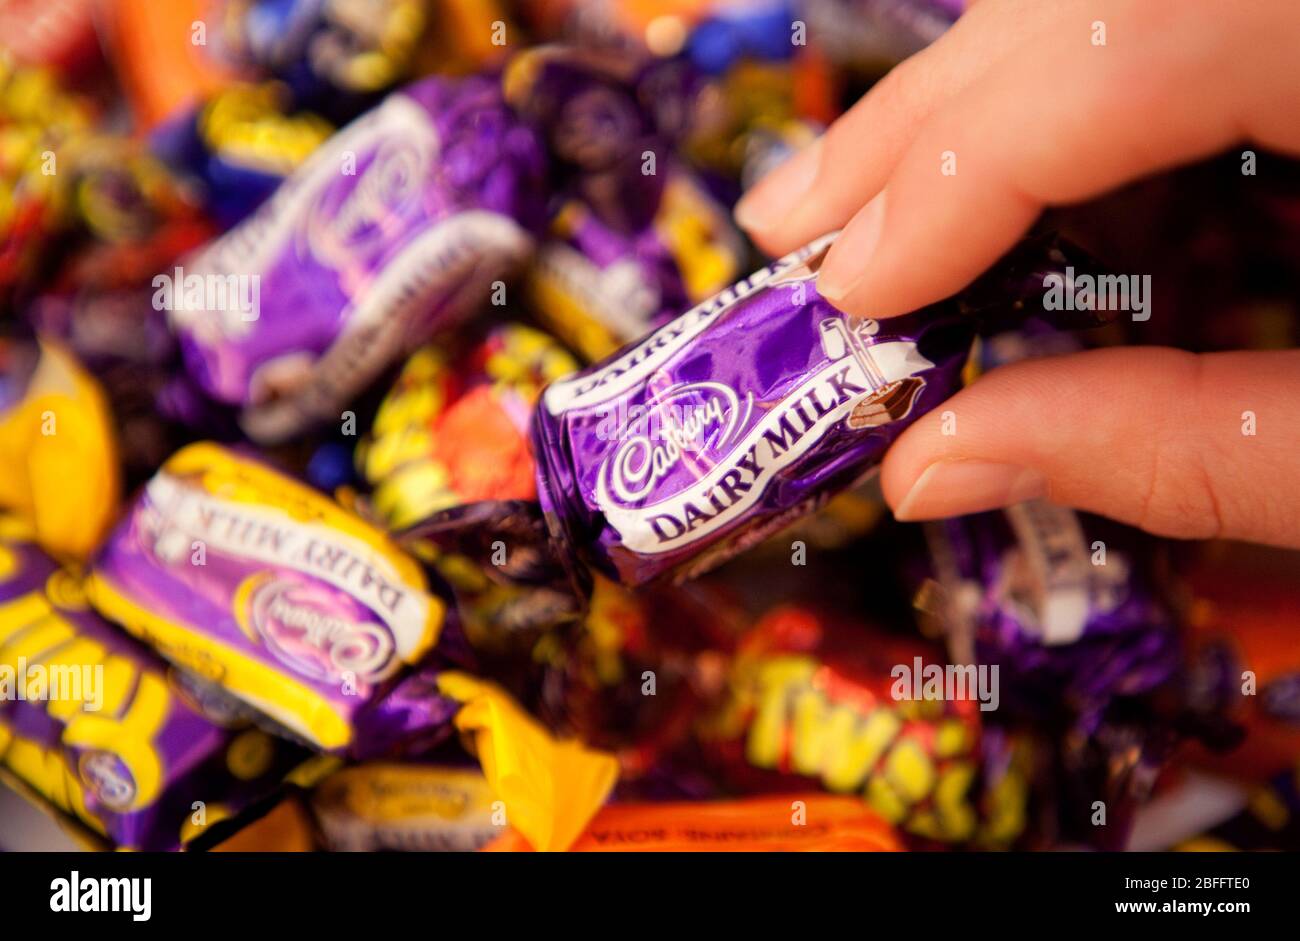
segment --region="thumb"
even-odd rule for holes
[[[1300,351],[1195,354],[1164,348],[1124,348],[1042,358],[997,368],[912,425],[890,449],[882,466],[883,493],[900,520],[919,520],[966,514],[1039,498],[1107,516],[1160,535],[1190,538],[1226,537],[1300,548]]]

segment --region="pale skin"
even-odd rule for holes
[[[1043,209],[1089,200],[1132,180],[1240,146],[1300,156],[1300,2],[1282,0],[979,0],[942,39],[894,69],[815,143],[780,166],[737,205],[737,220],[767,253],[782,255],[824,232],[844,227],[821,269],[817,285],[824,296],[850,314],[884,319],[953,294],[988,267],[1028,229]],[[899,519],[918,520],[970,513],[1038,497],[1103,514],[1161,535],[1194,538],[1225,537],[1300,548],[1300,351],[1193,354],[1171,349],[1133,346],[1018,363],[994,370],[910,427],[887,453],[881,476],[885,496]],[[958,173],[941,176],[941,154],[955,154]],[[946,409],[956,416],[956,434],[941,433]],[[1091,42],[1097,21],[1105,23],[1106,46]],[[1254,435],[1244,434],[1247,411],[1254,416]]]

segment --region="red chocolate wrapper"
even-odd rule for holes
[[[1194,750],[1194,761],[1232,776],[1260,782],[1291,771],[1300,761],[1300,649],[1296,644],[1295,627],[1300,621],[1300,597],[1293,560],[1285,553],[1253,547],[1232,547],[1220,544],[1211,546],[1188,581],[1191,601],[1185,616],[1189,629],[1188,695],[1193,709],[1216,723],[1240,726],[1245,735],[1235,747]]]
[[[901,832],[923,846],[967,845],[995,847],[1011,844],[1025,832],[1032,757],[1020,745],[1012,746],[996,732],[986,734],[981,709],[996,706],[996,675],[968,667],[949,668],[941,650],[911,638],[820,615],[798,606],[783,606],[768,612],[743,641],[732,666],[725,704],[699,731],[704,752],[715,757],[728,781],[747,790],[806,790],[811,778],[833,793],[857,794]]]

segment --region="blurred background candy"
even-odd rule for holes
[[[759,525],[681,560],[675,585],[633,552],[596,566],[611,514],[584,502],[588,481],[538,471],[589,464],[589,440],[536,434],[542,402],[598,377],[629,384],[617,357],[650,358],[689,310],[723,311],[767,264],[730,219],[739,195],[820,133],[894,65],[942,35],[968,4],[957,0],[0,0],[0,808],[0,848],[397,851],[626,850],[1297,849],[1300,845],[1300,665],[1292,638],[1300,610],[1297,554],[1215,541],[1175,544],[1044,501],[919,526],[892,520],[871,471],[899,422],[868,430],[869,461],[813,448],[807,489]],[[954,302],[899,322],[934,369],[927,409],[987,372],[1027,358],[1151,342],[1197,351],[1294,347],[1300,334],[1300,164],[1260,150],[1254,177],[1229,153],[1045,215],[1040,234]],[[764,414],[803,379],[816,355],[871,351],[889,331],[809,339],[797,357],[775,320],[840,319],[815,293],[808,270],[773,289],[772,307],[742,330],[721,316],[681,361],[643,377],[653,391],[749,369]],[[1112,270],[1150,273],[1161,316],[1142,322],[1052,319],[1036,306],[1046,273],[1095,258]],[[68,692],[32,667],[102,667],[102,684]],[[721,465],[701,441],[675,429],[695,480]],[[631,410],[599,432],[610,449],[649,426]]]

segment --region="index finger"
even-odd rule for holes
[[[1064,3],[1035,0],[981,0],[978,6],[967,10],[952,28],[937,41],[893,69],[820,137],[760,181],[736,206],[736,220],[764,251],[781,256],[818,236],[842,226],[880,189],[928,116],[1045,28]]]

